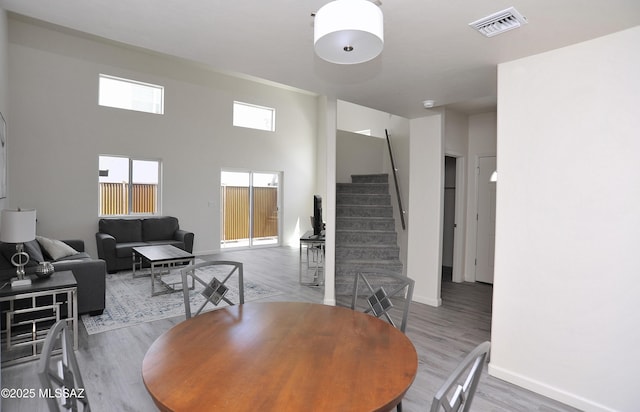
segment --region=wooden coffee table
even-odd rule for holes
[[[159,337],[148,350],[142,364],[143,380],[156,405],[163,411],[193,411],[214,410],[239,412],[250,411],[389,411],[400,402],[416,376],[418,360],[414,346],[404,334],[386,322],[369,315],[346,308],[299,302],[266,302],[232,306],[211,311],[179,323]]]
[[[133,277],[151,276],[151,296],[182,291],[182,280],[179,279],[172,283],[163,282],[162,276],[169,273],[171,269],[178,264],[182,265],[196,262],[194,255],[172,245],[154,245],[150,246],[134,247],[132,253],[133,265]],[[145,262],[150,264],[150,273],[139,273]],[[156,280],[163,287],[160,291],[155,291]],[[191,290],[194,287],[193,280]]]

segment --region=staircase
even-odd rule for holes
[[[399,250],[392,207],[387,174],[376,174],[374,175],[352,175],[352,183],[338,183],[336,191],[336,243],[335,258],[336,264],[335,283],[337,295],[351,295],[354,277],[356,273],[381,271],[387,273],[402,275],[403,269],[402,264],[399,259]]]

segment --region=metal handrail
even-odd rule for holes
[[[389,151],[391,166],[393,173],[394,180],[399,209],[402,228],[404,230],[406,229],[405,216],[405,210],[403,209],[397,175],[397,169],[396,169],[392,151],[389,134],[387,129],[385,129],[386,138]]]

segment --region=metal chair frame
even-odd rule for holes
[[[62,319],[56,322],[48,332],[44,342],[37,373],[42,387],[47,395],[46,400],[50,412],[69,411],[78,411],[78,405],[82,405],[82,411],[90,412],[91,408],[74,351],[73,339],[70,333],[67,320]],[[59,356],[53,353],[60,350],[56,346],[59,341],[61,346],[61,359],[54,363],[55,369],[51,369],[53,356]]]
[[[483,367],[490,350],[490,342],[487,341],[482,343],[473,349],[463,360],[452,373],[437,392],[433,399],[430,412],[440,412],[443,410],[447,412],[469,411],[473,399],[482,373]],[[461,381],[464,376],[464,382]],[[450,398],[447,397],[451,394]]]
[[[404,333],[406,329],[409,309],[412,298],[415,280],[407,277],[377,272],[360,272],[355,275],[352,298],[351,309],[356,309],[360,282],[364,283],[371,294],[367,299],[369,306],[364,312],[371,313],[377,317],[384,316],[390,324],[399,329]],[[394,296],[400,295],[401,291],[405,302],[403,309],[401,326],[398,327],[387,312],[394,306],[390,298]],[[394,284],[398,284],[394,289],[387,293],[383,286],[375,290],[367,278],[368,276],[382,277],[393,280]]]
[[[238,274],[239,304],[244,304],[243,264],[241,262],[221,260],[219,261],[208,261],[198,263],[184,267],[181,271],[186,320],[192,317],[191,305],[189,297],[188,276],[192,276],[192,284],[194,281],[204,286],[204,290],[200,292],[206,299],[192,316],[198,316],[208,303],[217,306],[221,300],[230,305],[236,304],[227,298],[225,295],[228,290],[226,283],[234,274]],[[229,272],[221,281],[214,276],[210,281],[205,281],[196,275],[196,270],[212,266],[232,266]]]

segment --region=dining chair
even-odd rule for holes
[[[49,412],[70,411],[81,411],[90,412],[91,409],[73,347],[73,339],[69,330],[67,320],[59,320],[50,328],[44,341],[37,373],[45,396]],[[57,359],[60,353],[62,359]]]
[[[490,350],[490,342],[487,341],[480,344],[476,347],[468,354],[447,379],[436,393],[433,399],[430,412],[442,412],[443,410],[447,412],[469,411],[472,402],[482,373],[483,367]]]
[[[367,307],[363,312],[370,313],[379,318],[384,316],[390,324],[405,333],[409,310],[414,288],[414,280],[408,277],[382,272],[360,272],[355,275],[352,295],[351,310],[358,308],[359,297],[365,294]],[[396,307],[393,303],[392,298],[397,302],[402,302],[400,327],[398,327],[391,314],[392,310]],[[397,406],[397,412],[402,412],[402,401]]]
[[[412,299],[414,284],[414,280],[408,277],[399,275],[381,272],[358,272],[354,279],[351,308],[355,310],[359,304],[360,297],[365,295],[367,308],[363,312],[370,313],[379,318],[384,316],[390,324],[399,329],[404,333],[406,328],[410,304]],[[402,302],[401,313],[401,320],[399,328],[391,315],[392,309],[396,307],[393,303],[392,298],[397,302]]]
[[[186,320],[192,317],[192,303],[198,307],[193,316],[199,315],[208,304],[216,307],[222,300],[230,305],[239,304],[244,304],[243,264],[240,261],[208,261],[198,263],[184,267],[181,271]],[[233,302],[227,295],[229,288],[227,283],[233,275],[237,275],[238,281],[238,295],[237,302]],[[202,286],[202,289],[198,288],[190,290],[188,286],[188,278],[192,277],[192,283],[196,282]],[[200,295],[205,299],[192,299],[192,292]]]

